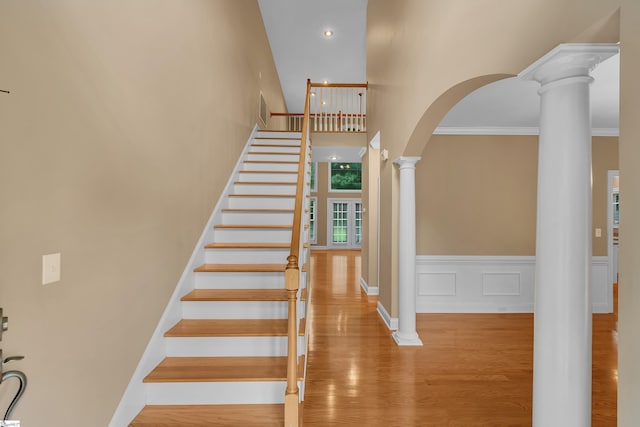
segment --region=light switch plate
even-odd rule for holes
[[[61,273],[61,253],[55,253],[53,254],[43,255],[42,262],[42,284],[44,285],[60,281]]]
[[[600,237],[602,236],[602,232],[601,228],[595,228],[595,237]]]

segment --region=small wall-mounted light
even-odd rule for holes
[[[324,36],[328,38],[332,37],[334,34],[335,33],[331,30],[325,30],[323,33]]]
[[[323,84],[325,84],[325,85],[329,83],[328,80],[323,80]]]
[[[316,96],[316,92],[310,92],[310,96]]]

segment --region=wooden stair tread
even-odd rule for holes
[[[265,209],[259,208],[223,208],[220,212],[231,212],[254,213],[292,213],[295,211],[292,209],[271,209],[263,208]]]
[[[284,272],[287,264],[204,264],[193,270],[196,272]]]
[[[234,184],[237,185],[296,185],[296,182],[290,182],[272,181],[266,182],[268,181],[235,181]]]
[[[240,173],[256,173],[277,174],[298,174],[298,172],[296,171],[290,171],[270,170],[241,170]]]
[[[254,137],[254,140],[301,140],[301,137]]]
[[[212,427],[233,426],[256,427],[284,425],[284,408],[282,404],[234,404],[232,405],[146,405],[131,423],[129,427],[174,427],[178,426],[193,427]]]
[[[298,164],[299,162],[300,161],[295,161],[277,160],[279,161],[271,160],[244,160],[244,163],[257,163],[261,164],[265,163],[274,164]]]
[[[144,379],[144,383],[191,382],[229,382],[252,381],[286,381],[287,357],[281,357],[167,357],[156,366]]]
[[[300,144],[266,144],[260,143],[262,144],[254,144],[256,143],[250,145],[253,147],[271,147],[278,148],[291,147],[295,147],[299,148],[300,146]]]
[[[218,224],[213,227],[216,229],[291,229],[292,225],[268,224]]]
[[[306,328],[306,318],[302,318],[301,320],[300,318],[299,331],[299,336],[304,336]]]
[[[289,248],[291,243],[279,243],[257,242],[215,242],[206,245],[205,248],[212,249],[220,248],[229,249],[276,249]]]
[[[267,336],[287,336],[287,319],[183,319],[165,333],[165,337],[244,337]]]
[[[297,152],[263,152],[257,151],[259,152],[253,151],[251,151],[246,154],[251,155],[299,155],[299,153]]]
[[[275,198],[295,198],[295,194],[229,194],[229,197],[256,197]]]
[[[287,301],[286,288],[279,289],[194,289],[182,297],[180,301]]]

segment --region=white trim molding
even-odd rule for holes
[[[398,317],[394,318],[390,316],[390,315],[380,301],[378,301],[377,306],[377,311],[380,316],[384,322],[388,329],[394,331],[398,329]]]
[[[378,295],[379,295],[379,288],[376,286],[369,286],[365,280],[365,279],[361,277],[360,279],[360,283],[361,287],[365,293],[365,294],[373,296]]]
[[[440,135],[539,135],[539,127],[519,127],[503,126],[467,127],[439,126],[434,130],[433,134]],[[592,136],[619,136],[619,128],[592,128]]]
[[[421,255],[416,257],[416,312],[422,313],[533,313],[535,262],[535,256],[427,256]],[[608,279],[608,257],[604,256],[592,257],[591,289],[592,293],[592,309],[594,313],[609,313],[613,311],[613,289]]]

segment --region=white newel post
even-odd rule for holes
[[[416,218],[415,195],[415,166],[420,157],[399,157],[393,162],[399,166],[400,175],[399,184],[399,234],[398,238],[399,302],[398,330],[394,332],[392,336],[398,345],[423,345],[416,331]]]
[[[588,74],[597,64],[618,52],[618,45],[606,44],[561,44],[522,72],[520,78],[539,82],[541,99],[539,139],[534,334],[533,427],[583,427],[591,425],[592,316],[590,284],[592,249],[592,212],[590,84],[594,79]]]

